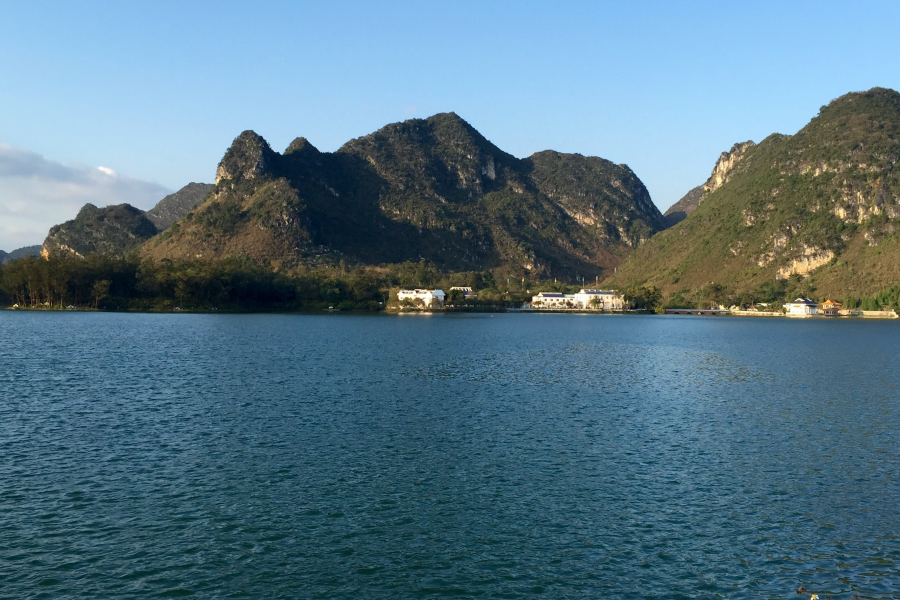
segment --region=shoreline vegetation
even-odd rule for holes
[[[625,299],[625,311],[608,311],[572,308],[530,308],[531,297],[540,292],[575,293],[584,283],[517,279],[501,271],[446,272],[426,261],[370,266],[349,266],[343,262],[287,272],[243,258],[150,261],[133,254],[122,258],[98,254],[81,257],[63,254],[46,257],[23,257],[0,266],[0,307],[22,310],[74,310],[175,313],[180,312],[213,313],[318,312],[500,312],[605,314],[710,311],[738,316],[782,316],[781,304],[802,292],[802,281],[790,278],[765,285],[755,293],[732,294],[722,285],[708,285],[693,293],[682,291],[665,296],[652,286],[635,286],[619,291]],[[871,298],[844,298],[840,317],[896,318],[900,302],[900,286],[894,286]],[[396,300],[400,288],[440,288],[450,290],[444,308],[426,309]],[[463,286],[476,290],[475,298],[465,298],[461,292],[450,289]]]

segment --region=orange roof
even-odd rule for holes
[[[823,303],[823,307],[828,307],[839,308],[842,306],[841,303],[833,301],[829,299],[830,300],[825,300],[827,301]]]

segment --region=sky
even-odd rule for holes
[[[794,134],[836,96],[877,86],[900,89],[896,26],[900,21],[900,2],[558,2],[399,2],[191,2],[0,1],[0,250],[41,243],[50,226],[72,218],[86,201],[101,206],[126,202],[144,209],[191,181],[212,183],[218,161],[239,132],[252,128],[280,152],[299,135],[326,152],[390,123],[453,110],[503,150],[521,158],[545,149],[599,156],[632,167],[662,211],[708,177],[719,154],[741,140],[759,141],[774,132]]]

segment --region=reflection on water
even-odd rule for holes
[[[0,328],[0,596],[123,598],[166,596],[298,598],[525,597],[785,598],[801,585],[823,597],[900,597],[898,475],[898,327],[891,323],[550,315],[436,316],[429,319],[342,316],[231,316],[2,313]]]

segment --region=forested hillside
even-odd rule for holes
[[[355,264],[381,264],[426,259],[446,270],[500,269],[517,277],[594,277],[610,271],[632,250],[666,225],[642,183],[627,166],[592,157],[545,152],[520,160],[500,150],[454,113],[389,125],[370,135],[350,141],[335,153],[321,153],[304,138],[295,139],[282,155],[273,151],[262,137],[248,130],[236,138],[219,165],[215,190],[203,204],[143,247],[142,254],[150,259],[243,256],[289,269],[342,260]]]
[[[794,135],[773,134],[757,145],[746,147],[717,187],[709,192],[690,215],[637,250],[606,282],[611,286],[649,285],[684,299],[717,297],[726,300],[776,297],[777,293],[839,298],[872,296],[900,281],[900,178],[895,167],[900,156],[900,94],[890,89],[875,88],[866,92],[847,94],[822,107],[817,117]]]

